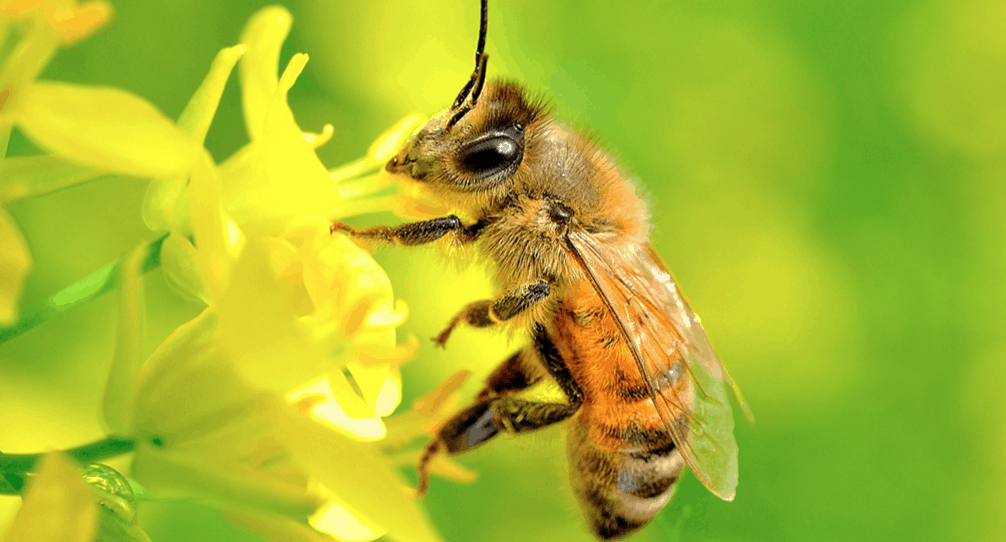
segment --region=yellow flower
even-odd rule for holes
[[[14,26],[20,27],[20,37],[0,60],[0,205],[25,197],[37,195],[111,173],[150,177],[176,175],[189,169],[198,156],[198,147],[168,119],[149,103],[129,93],[115,89],[35,80],[61,45],[71,43],[88,35],[104,24],[112,13],[108,3],[98,1],[77,5],[74,1],[4,0],[0,4],[0,34]],[[0,326],[17,321],[17,306],[24,279],[31,267],[31,257],[23,236],[5,209],[0,206]],[[4,158],[10,130],[15,127],[51,156]]]
[[[74,465],[58,453],[52,453],[43,458],[36,480],[30,487],[22,507],[15,521],[3,538],[3,542],[29,542],[47,540],[55,540],[71,542],[92,542],[98,532],[98,506]]]
[[[219,169],[221,201],[236,223],[250,232],[279,234],[285,230],[290,220],[306,216],[319,216],[333,221],[348,216],[391,209],[397,201],[387,192],[397,184],[381,167],[426,120],[418,115],[409,115],[377,139],[364,158],[329,173],[313,150],[326,142],[334,131],[331,125],[325,125],[320,134],[302,132],[287,103],[287,93],[306,65],[309,56],[296,53],[278,77],[280,49],[293,21],[288,11],[280,7],[268,7],[254,14],[241,35],[241,45],[221,51],[203,83],[179,120],[179,124],[201,143],[206,131],[187,128],[191,123],[209,127],[228,77],[238,58],[244,117],[251,142],[222,163]],[[192,231],[188,213],[186,180],[181,179],[153,181],[144,200],[143,215],[148,226],[155,231],[173,231],[186,235]]]
[[[117,338],[103,404],[103,421],[109,433],[135,442],[134,477],[155,493],[205,497],[220,502],[238,523],[272,538],[369,540],[388,532],[397,540],[423,542],[439,540],[396,473],[397,461],[387,457],[385,418],[401,403],[400,366],[418,347],[416,339],[399,346],[395,331],[408,315],[403,304],[395,302],[389,280],[373,259],[341,234],[331,235],[328,220],[395,207],[394,181],[380,167],[424,121],[410,115],[378,139],[362,159],[330,172],[313,151],[333,134],[331,125],[314,134],[302,132],[287,104],[287,95],[309,58],[297,53],[278,77],[279,50],[292,22],[288,11],[269,7],[254,15],[242,35],[242,44],[221,51],[176,125],[143,99],[115,89],[39,81],[35,79],[58,45],[82,37],[108,14],[105,3],[0,0],[0,24],[23,24],[32,29],[0,68],[0,134],[15,126],[49,155],[0,160],[0,203],[112,173],[151,179],[142,214],[150,228],[167,233],[159,257],[166,278],[178,291],[207,305],[202,315],[179,327],[144,363],[142,359],[143,299],[139,271],[144,252],[138,249],[121,265]],[[245,116],[251,142],[219,166],[202,147],[228,77],[239,61]],[[31,260],[17,228],[0,209],[0,320],[14,318],[17,296]]]
[[[93,0],[80,5],[74,0],[5,0],[0,3],[0,14],[15,18],[23,18],[35,14],[40,14],[51,30],[63,44],[71,44],[90,35],[95,29],[103,25],[110,18],[112,11],[111,6],[106,2],[99,0]]]
[[[141,366],[136,351],[138,329],[125,323],[139,319],[135,280],[124,276],[120,310],[120,332],[105,402],[105,419],[112,432],[137,439],[134,476],[151,491],[203,496],[222,502],[237,523],[273,539],[326,532],[341,539],[370,540],[387,531],[402,540],[428,541],[438,539],[379,447],[369,443],[386,435],[382,418],[392,413],[402,398],[398,364],[412,356],[418,341],[397,345],[395,329],[407,317],[404,304],[395,303],[388,278],[372,258],[342,235],[331,235],[327,219],[392,207],[391,180],[381,172],[367,177],[398,149],[423,120],[413,115],[379,138],[366,157],[330,174],[313,152],[332,132],[328,126],[318,135],[302,133],[287,104],[287,93],[306,63],[306,55],[294,55],[281,77],[277,77],[279,49],[292,21],[283,8],[267,8],[254,15],[242,36],[243,44],[221,51],[178,123],[197,144],[203,141],[229,74],[239,59],[246,122],[252,142],[218,167],[204,151],[186,174],[153,180],[144,201],[143,216],[152,229],[171,232],[160,249],[164,274],[177,290],[209,306],[200,317],[182,326]]]

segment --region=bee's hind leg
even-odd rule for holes
[[[580,404],[539,402],[504,396],[480,399],[448,420],[440,427],[436,435],[426,446],[417,467],[419,481],[416,491],[418,496],[422,496],[428,488],[428,477],[429,463],[437,453],[458,454],[481,445],[502,432],[513,433],[521,433],[543,428],[567,419],[579,410]]]
[[[540,279],[538,282],[527,284],[493,299],[489,299],[473,302],[464,307],[451,321],[448,325],[434,340],[437,346],[443,347],[453,331],[459,324],[464,323],[477,328],[486,328],[511,319],[545,299],[549,294],[551,289],[548,282]]]
[[[537,324],[533,329],[533,343],[510,357],[496,368],[488,377],[475,402],[443,423],[424,450],[417,467],[419,478],[417,495],[422,496],[428,488],[429,464],[437,453],[458,454],[485,443],[501,432],[518,433],[531,431],[566,420],[579,410],[583,400],[582,391],[573,379],[544,328]],[[520,398],[520,392],[540,381],[547,372],[562,389],[567,398],[566,402],[544,402]]]

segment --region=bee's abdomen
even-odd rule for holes
[[[684,464],[680,453],[669,438],[642,444],[628,444],[617,452],[599,448],[591,435],[591,426],[578,418],[571,425],[567,443],[571,484],[591,528],[599,538],[606,540],[624,537],[644,526],[657,514],[670,499]]]

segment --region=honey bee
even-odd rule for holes
[[[456,210],[456,214],[393,227],[355,229],[339,222],[332,227],[357,238],[408,246],[430,243],[445,238],[459,245],[472,245],[494,269],[499,296],[467,304],[435,340],[442,347],[458,324],[488,329],[505,326],[528,331],[532,342],[493,371],[475,401],[441,425],[420,459],[418,495],[427,491],[429,462],[436,453],[457,454],[486,443],[501,433],[519,434],[566,422],[570,482],[589,525],[600,540],[625,537],[647,524],[669,500],[685,465],[716,495],[727,501],[734,499],[738,467],[733,418],[725,387],[731,387],[743,408],[744,403],[662,260],[650,245],[646,206],[617,164],[590,139],[555,120],[551,109],[511,81],[486,82],[487,0],[482,0],[480,29],[474,71],[449,109],[428,122],[385,167],[389,172],[407,176],[440,201]],[[542,379],[553,379],[565,396],[565,401],[545,402],[520,395]]]

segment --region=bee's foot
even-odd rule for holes
[[[440,440],[436,437],[426,445],[417,465],[418,481],[417,486],[415,491],[417,498],[422,498],[427,492],[429,485],[429,464],[432,459],[438,452],[440,447]]]
[[[346,232],[350,235],[353,235],[357,232],[354,228],[342,222],[333,222],[330,226],[330,234],[334,234],[336,231],[342,231]]]
[[[433,341],[437,347],[442,348],[446,348],[446,343],[449,337],[455,328],[455,324],[451,323],[453,324],[450,325],[436,337],[433,338]]]

